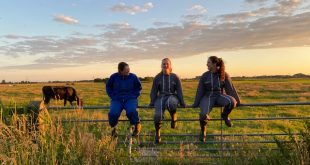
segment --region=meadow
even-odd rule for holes
[[[175,142],[175,144],[165,144],[155,145],[149,142],[154,142],[154,125],[152,121],[142,122],[142,131],[140,137],[134,140],[132,158],[130,162],[126,148],[128,139],[121,135],[126,135],[129,122],[119,122],[118,127],[119,136],[117,145],[110,137],[110,129],[107,123],[65,123],[60,121],[74,119],[107,119],[108,110],[49,110],[49,117],[51,118],[50,131],[43,137],[38,134],[25,134],[24,129],[16,121],[22,121],[25,116],[14,114],[14,107],[26,106],[31,101],[42,99],[41,88],[45,85],[67,85],[63,83],[52,84],[48,83],[41,83],[37,84],[0,84],[1,126],[0,131],[5,138],[0,138],[0,144],[5,146],[0,147],[0,162],[8,163],[27,164],[39,163],[62,164],[127,164],[133,161],[137,163],[157,163],[176,164],[199,163],[207,161],[226,164],[222,160],[203,158],[204,155],[218,155],[219,151],[204,151],[200,149],[211,148],[218,148],[220,144],[198,144],[189,142],[197,141],[200,129],[198,121],[192,122],[178,122],[176,129],[170,129],[170,122],[165,122],[161,130],[162,134],[194,134],[198,136],[162,136],[162,142]],[[280,102],[305,102],[310,100],[310,79],[283,79],[241,79],[233,79],[233,81],[243,103]],[[305,129],[305,121],[291,120],[275,120],[271,121],[233,121],[234,125],[232,128],[223,127],[224,134],[279,133],[291,132],[296,133]],[[245,107],[238,107],[231,113],[230,118],[288,117],[304,117],[309,116],[309,106],[302,106]],[[79,96],[83,99],[84,105],[109,105],[109,99],[105,91],[105,83],[74,83],[73,87],[77,90]],[[274,143],[259,144],[241,143],[227,144],[224,148],[244,148],[242,152],[237,151],[225,152],[225,155],[237,154],[241,159],[234,161],[237,165],[240,161],[246,164],[241,155],[245,155],[251,164],[254,160],[258,160],[258,155],[265,154],[278,145]],[[187,105],[192,105],[196,93],[197,81],[193,80],[182,81],[184,98]],[[240,136],[234,136],[223,139],[229,141],[257,141],[278,139],[283,140],[290,140],[289,137],[276,136],[264,137]],[[198,119],[199,109],[186,108],[177,110],[179,119]],[[143,89],[139,101],[139,105],[148,105],[150,100],[149,95],[152,82],[142,82]],[[207,135],[220,134],[220,121],[209,121],[207,128]],[[139,109],[140,119],[153,119],[154,109]],[[210,114],[211,118],[219,118],[220,108],[214,108]],[[219,141],[221,137],[209,135],[207,141]],[[63,101],[52,101],[49,105],[58,106],[63,106]],[[32,136],[39,136],[40,141],[36,143],[31,142]],[[203,159],[190,158],[194,155],[200,155]],[[165,112],[165,119],[170,119],[169,113]],[[120,119],[126,119],[125,112],[123,112]],[[141,155],[153,157],[141,159]],[[252,148],[261,148],[253,153]],[[18,154],[16,151],[28,154]],[[164,148],[173,148],[168,150]]]

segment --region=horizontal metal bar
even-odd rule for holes
[[[247,107],[260,106],[264,107],[265,106],[283,106],[302,105],[310,105],[310,102],[278,102],[274,103],[247,103],[238,105],[238,107]],[[61,110],[70,109],[74,110],[79,109],[91,110],[96,109],[105,109],[107,110],[111,107],[108,105],[90,105],[88,106],[66,106],[47,106],[48,109],[57,110]],[[140,105],[142,106],[138,106],[138,108],[145,109],[154,109],[154,107],[152,106],[144,105]],[[25,107],[5,107],[7,109],[25,110]],[[193,106],[189,105],[185,107],[177,107],[181,109],[186,108],[194,108]],[[217,107],[221,107],[219,106],[214,106]]]
[[[189,159],[191,158],[198,159],[196,158],[204,159],[203,162],[204,164],[207,163],[209,162],[206,160],[204,160],[208,158],[213,159],[230,158],[237,157],[235,156],[228,156],[212,155],[189,155],[191,156],[187,155],[184,155],[181,157]],[[140,155],[134,158],[157,158],[155,159],[162,158],[167,158],[180,159],[180,157],[177,152],[176,156],[172,156],[162,155],[158,154],[160,155]],[[127,156],[120,156],[123,157],[129,157]],[[148,161],[147,163],[149,163]]]
[[[217,148],[206,148],[190,149],[184,148],[181,150],[186,151],[235,151],[252,150],[279,150],[279,148],[223,148],[225,149]],[[132,148],[132,150],[145,150],[150,151],[148,150],[153,151],[167,151],[165,150],[179,151],[182,149],[178,148],[146,148],[142,147],[140,148]]]
[[[263,143],[276,143],[276,141],[272,140],[267,140],[263,141],[222,141],[224,142],[218,141],[208,141],[204,142],[196,141],[164,141],[159,144],[219,144],[224,143],[222,144],[239,143],[248,143],[252,144]],[[145,142],[141,142],[138,144],[143,145],[148,145],[152,144],[156,145],[155,142],[151,141],[147,141]],[[118,143],[124,143],[124,144],[128,142],[126,141],[121,141]],[[291,142],[289,141],[278,141],[281,142]]]
[[[253,118],[240,118],[230,119],[233,121],[248,121],[253,120],[251,121],[264,120],[303,120],[310,119],[310,115],[308,118],[308,116],[306,117],[277,117]],[[97,119],[77,120],[73,119],[71,120],[62,120],[60,121],[65,123],[72,122],[79,122],[84,123],[101,122],[108,122],[108,120],[102,119]],[[179,119],[176,121],[190,122],[195,121],[199,121],[199,119]],[[153,119],[142,119],[139,121],[149,121],[153,122],[155,120]],[[218,121],[222,120],[219,118],[215,118],[217,119],[210,119],[210,121]],[[126,119],[125,119],[121,119],[118,121],[123,122],[130,121]],[[162,121],[170,121],[172,120],[166,119]]]
[[[284,106],[299,105],[310,105],[310,102],[277,102],[273,103],[254,103],[240,104],[239,107],[243,107],[254,106]]]
[[[243,159],[239,157],[241,156],[239,155],[223,155],[225,156],[217,155],[188,155],[184,154],[183,156],[182,154],[182,158],[186,158],[188,159],[193,158],[198,159],[196,158],[207,159],[207,158],[214,159],[231,158],[236,158]],[[136,157],[143,158],[168,158],[179,159],[177,160],[181,159],[181,156],[177,153],[176,152],[175,156],[162,155],[161,154],[155,155],[140,155]],[[266,157],[266,155],[265,155],[259,154],[261,155],[255,155],[255,157]],[[203,164],[207,163],[206,160],[203,160]]]
[[[276,103],[253,103],[241,104],[237,106],[240,107],[245,107],[262,106],[283,106],[300,105],[310,105],[310,102],[278,102]],[[85,106],[81,107],[75,106],[65,106],[67,107],[61,106],[49,106],[46,108],[51,109],[59,110],[62,109],[108,109],[111,107],[107,105],[91,105],[89,106]],[[154,106],[142,105],[141,105],[137,107],[139,108],[146,109],[154,109]],[[177,107],[180,108],[193,108],[193,106],[189,105],[185,107]],[[215,107],[219,107],[221,106],[217,106]]]
[[[293,133],[289,134],[283,133],[254,133],[250,134],[223,134],[223,136],[242,137],[245,136],[281,136],[298,135],[302,135],[299,133]],[[161,137],[174,137],[178,136],[183,137],[185,136],[192,137],[200,136],[198,132],[197,134],[161,134]],[[208,134],[205,136],[211,137],[218,136],[222,136],[221,134]],[[154,134],[140,134],[140,137],[146,136],[150,136],[152,137],[156,135]],[[120,136],[126,136],[128,135],[122,134],[117,135]]]

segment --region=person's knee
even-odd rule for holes
[[[225,106],[229,109],[233,109],[237,106],[237,102],[233,97],[229,97],[229,101],[227,105]]]
[[[231,98],[232,108],[238,107],[237,106],[237,102],[235,98]]]
[[[177,107],[177,104],[179,103],[175,102],[170,102],[168,105],[169,111],[176,111]]]
[[[236,107],[237,106],[237,102],[234,98],[229,96],[225,96],[225,100],[226,98],[225,102],[223,102],[221,103],[220,101],[219,105],[226,107],[224,108],[232,109]]]

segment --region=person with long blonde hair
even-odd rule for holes
[[[179,78],[176,74],[172,72],[171,60],[168,58],[164,58],[162,61],[161,65],[161,69],[162,69],[160,73],[156,75],[153,81],[150,97],[151,99],[150,106],[155,106],[155,110],[154,121],[156,133],[155,140],[156,143],[160,143],[161,140],[160,135],[160,130],[164,116],[163,114],[166,108],[169,112],[171,117],[171,128],[176,128],[176,121],[177,119],[176,112],[178,104],[183,107],[185,107],[185,103],[183,99],[183,94],[182,89],[181,82]]]

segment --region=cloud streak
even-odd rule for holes
[[[147,12],[154,7],[153,3],[149,2],[143,5],[139,6],[140,5],[135,5],[131,6],[124,3],[120,3],[112,7],[111,6],[111,11],[116,12],[125,13],[129,14],[134,15],[138,13],[145,12]]]
[[[270,6],[271,5],[268,6],[265,4],[261,7],[257,9],[250,11],[234,13],[226,14],[218,16],[219,21],[226,22],[233,22],[252,21],[261,18],[267,17],[270,16],[276,16],[291,15],[296,14],[296,12],[305,2],[306,1],[298,0],[275,0],[275,2]],[[247,3],[249,3],[253,4],[258,3],[262,4],[268,1],[269,0],[246,0]]]
[[[63,23],[72,25],[77,24],[80,22],[76,19],[72,17],[61,14],[57,14],[59,15],[55,15],[53,19],[55,21]]]

